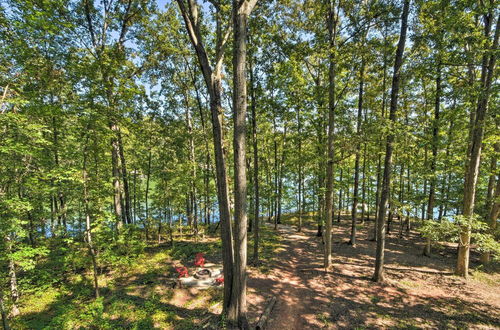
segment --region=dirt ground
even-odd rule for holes
[[[374,224],[370,221],[359,227],[357,246],[348,245],[350,226],[348,219],[344,219],[341,223],[334,222],[333,243],[333,270],[326,274],[322,267],[322,239],[315,236],[315,230],[305,228],[302,233],[297,233],[295,227],[280,225],[279,230],[282,237],[282,246],[268,274],[251,272],[248,283],[249,321],[254,325],[265,308],[265,300],[274,295],[277,301],[266,329],[313,329],[317,328],[336,329],[392,328],[417,329],[500,329],[500,275],[496,272],[473,272],[473,276],[467,282],[453,274],[456,253],[452,246],[435,246],[432,258],[422,256],[424,241],[414,231],[406,238],[399,238],[397,233],[388,236],[386,246],[386,284],[378,284],[371,281],[374,267],[374,259],[376,242],[369,241],[367,231]]]

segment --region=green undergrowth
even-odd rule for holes
[[[178,265],[184,265],[192,269],[195,254],[200,252],[204,253],[207,262],[221,264],[221,243],[219,238],[212,236],[195,241],[192,239],[176,240],[172,246],[168,243],[127,242],[144,246],[122,260],[115,256],[110,257],[111,252],[102,256],[105,260],[99,259],[100,272],[99,276],[100,298],[95,299],[92,281],[91,265],[83,245],[72,242],[65,255],[50,256],[45,260],[40,260],[32,271],[18,274],[22,294],[19,304],[21,314],[10,321],[11,329],[195,329],[201,327],[201,322],[220,323],[220,310],[223,291],[219,288],[200,290],[198,294],[193,295],[183,290],[179,291],[171,288],[171,280],[176,274],[174,267]],[[270,264],[280,246],[278,233],[262,225],[259,271],[269,271]],[[251,232],[249,238],[249,261],[252,262],[253,241]],[[71,271],[59,272],[65,263],[71,263]],[[46,245],[67,244],[61,241],[52,241]]]

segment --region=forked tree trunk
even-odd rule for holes
[[[384,163],[384,171],[382,189],[377,221],[377,242],[375,268],[373,279],[377,282],[382,282],[385,280],[384,267],[385,231],[385,224],[384,219],[388,200],[389,200],[392,165],[393,144],[395,136],[393,131],[389,131],[386,142],[386,153]],[[401,23],[401,29],[395,60],[392,83],[389,119],[393,125],[397,123],[397,106],[400,83],[400,76],[403,59],[404,50],[406,38],[408,17],[410,0],[404,1]]]
[[[216,11],[216,60],[214,69],[210,64],[207,53],[203,44],[203,40],[199,26],[198,6],[192,3],[186,4],[184,0],[177,0],[190,39],[196,53],[209,95],[211,116],[212,123],[216,172],[217,193],[218,199],[222,246],[224,285],[223,312],[227,313],[231,301],[233,286],[233,248],[232,229],[230,217],[230,212],[229,191],[227,181],[227,173],[226,162],[224,152],[224,145],[223,124],[224,112],[222,106],[222,72],[221,74],[225,43],[220,20],[220,12]]]

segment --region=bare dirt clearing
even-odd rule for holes
[[[493,329],[500,328],[500,276],[496,273],[478,272],[467,282],[453,275],[453,268],[455,260],[454,249],[449,247],[436,247],[435,254],[430,258],[422,256],[423,240],[414,232],[407,238],[398,238],[397,233],[388,236],[386,247],[386,269],[388,281],[382,285],[370,281],[373,271],[375,243],[367,240],[367,228],[374,223],[368,223],[358,229],[358,243],[355,248],[347,244],[350,226],[345,219],[341,224],[334,222],[334,269],[326,275],[322,267],[322,242],[311,229],[305,229],[302,234],[296,232],[295,227],[279,225],[282,246],[268,274],[252,273],[249,280],[249,300],[250,320],[255,322],[265,307],[264,301],[272,295],[276,295],[277,302],[267,326],[268,329],[297,329],[320,328],[338,329],[369,328],[453,328]]]

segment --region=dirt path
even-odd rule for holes
[[[277,258],[280,262],[275,264],[271,274],[264,276],[254,276],[249,281],[249,287],[258,288],[259,292],[264,293],[266,299],[273,294],[278,298],[268,325],[268,329],[303,329],[309,325],[318,323],[315,317],[315,313],[320,311],[320,306],[328,300],[324,295],[322,281],[317,275],[314,269],[321,266],[321,255],[317,253],[319,240],[311,239],[309,232],[303,233],[297,233],[293,227],[280,225],[279,232],[283,236],[282,249]],[[253,296],[249,299],[254,302],[257,297]],[[261,304],[265,299],[257,299]]]
[[[454,248],[438,250],[433,258],[421,257],[422,240],[415,234],[408,238],[388,237],[386,256],[386,270],[389,280],[383,285],[372,283],[371,278],[373,270],[375,243],[367,240],[366,226],[359,231],[358,245],[354,248],[346,243],[348,239],[348,223],[343,221],[341,225],[335,224],[333,251],[333,271],[327,274],[322,269],[322,243],[313,230],[306,230],[299,234],[291,226],[280,226],[279,231],[282,236],[281,247],[268,274],[251,273],[249,281],[249,320],[255,322],[264,309],[266,299],[273,295],[277,296],[277,302],[268,324],[267,329],[307,329],[326,328],[330,329],[377,328],[453,328],[500,329],[500,282],[498,273],[490,276],[483,281],[473,279],[467,282],[452,275]]]

